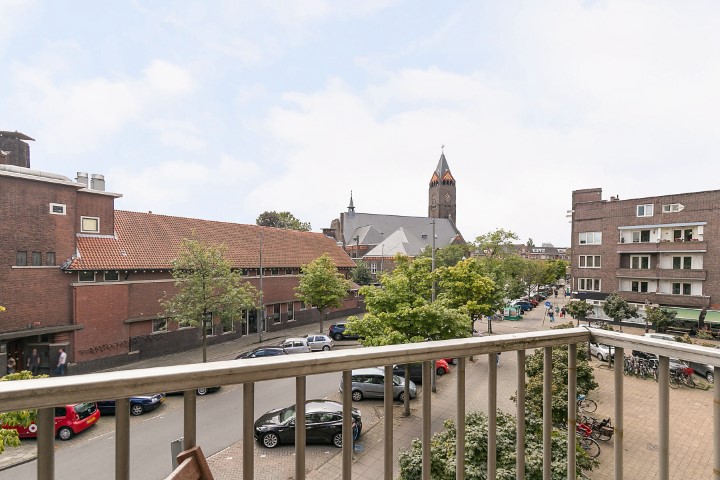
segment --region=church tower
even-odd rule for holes
[[[450,171],[443,151],[440,158],[436,169],[432,176],[429,186],[429,197],[428,216],[432,218],[449,218],[455,225],[457,221],[456,216],[456,182]]]

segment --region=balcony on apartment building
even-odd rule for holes
[[[643,304],[647,301],[652,304],[657,304],[669,306],[696,308],[710,308],[710,297],[699,295],[682,295],[658,292],[644,292],[620,291],[621,295],[629,302]]]
[[[637,268],[619,268],[616,272],[616,278],[648,279],[661,279],[698,280],[702,281],[706,280],[707,274],[707,270],[703,269],[689,269]]]
[[[707,245],[704,239],[704,227],[707,222],[690,222],[681,224],[637,225],[619,227],[620,236],[618,243],[618,253],[643,253],[666,252],[707,252]]]
[[[707,252],[707,242],[697,239],[693,239],[688,241],[681,241],[665,240],[650,242],[620,242],[617,246],[617,253],[621,254],[636,253],[661,253],[684,252],[699,252],[703,253]]]
[[[294,378],[297,415],[295,454],[295,479],[305,479],[305,418],[304,411],[307,375],[342,371],[343,391],[343,424],[342,461],[337,475],[344,479],[352,479],[351,369],[384,365],[389,376],[393,364],[424,361],[423,378],[429,381],[432,358],[459,357],[459,363],[454,373],[456,383],[457,397],[453,419],[464,419],[466,413],[465,382],[466,359],[470,356],[488,355],[487,376],[481,380],[487,382],[488,422],[488,463],[479,467],[487,470],[487,478],[496,478],[496,416],[498,374],[508,375],[517,386],[517,416],[520,426],[525,424],[525,366],[526,350],[542,349],[544,353],[544,384],[543,447],[535,458],[542,458],[544,478],[550,478],[552,417],[552,347],[570,345],[568,356],[568,401],[573,405],[577,397],[577,346],[589,341],[615,346],[615,356],[622,359],[624,352],[639,350],[656,353],[660,357],[657,388],[658,412],[647,416],[647,423],[656,429],[655,446],[645,454],[656,456],[657,479],[669,479],[672,458],[670,416],[669,358],[678,358],[720,366],[720,350],[647,338],[616,332],[582,328],[576,328],[381,347],[373,347],[258,359],[206,363],[0,383],[0,403],[2,411],[38,408],[38,478],[54,479],[54,406],[104,398],[117,398],[114,478],[129,479],[131,440],[127,397],[133,394],[155,391],[185,391],[183,423],[185,449],[194,446],[197,436],[196,399],[194,389],[208,385],[242,385],[243,455],[237,462],[242,464],[242,479],[254,479],[255,443],[253,433],[255,387],[257,382],[281,378]],[[614,409],[614,459],[605,458],[613,467],[616,480],[623,478],[625,461],[624,430],[624,387],[623,362],[616,362],[611,398]],[[432,404],[431,388],[422,388],[422,478],[430,479],[430,451]],[[714,452],[714,478],[720,480],[720,389],[716,388],[714,393],[713,420],[702,423],[714,432],[715,449],[705,444],[703,454]],[[378,425],[384,432],[384,479],[393,479],[393,421]],[[568,428],[567,467],[571,479],[575,470],[576,412],[570,408],[567,421]],[[464,479],[464,422],[457,422],[457,479]],[[495,360],[496,352],[515,352],[519,369],[498,372]],[[390,381],[385,383],[384,418],[392,419],[393,404]],[[521,447],[517,449],[517,478],[523,478],[527,452]],[[524,428],[518,428],[516,445],[524,446]],[[715,378],[720,378],[720,368],[715,366]]]

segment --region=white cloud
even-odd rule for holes
[[[170,96],[186,94],[192,92],[195,87],[195,83],[189,72],[181,67],[166,61],[159,60],[155,60],[144,70],[146,87],[151,90],[150,94],[170,95]]]
[[[148,122],[148,126],[156,130],[159,134],[160,142],[164,145],[174,147],[193,152],[197,152],[201,151],[206,147],[206,143],[200,138],[200,132],[198,128],[190,122],[165,119],[166,120],[159,119]]]

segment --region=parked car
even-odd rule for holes
[[[300,353],[311,353],[311,348],[308,343],[306,338],[301,338],[289,338],[284,341],[280,346],[289,354]]]
[[[286,355],[287,353],[284,348],[280,347],[260,347],[240,354],[234,359],[239,359],[254,358],[274,356],[281,355]]]
[[[599,360],[604,362],[607,361],[609,356],[614,357],[614,347],[609,346],[602,344],[590,343],[590,349],[591,355],[596,357]]]
[[[529,298],[525,297],[520,300],[523,301],[528,302],[532,304],[533,308],[537,306],[539,303],[539,301],[531,297]]]
[[[100,415],[100,411],[95,403],[79,403],[59,407],[55,407],[55,417],[54,421],[56,437],[64,441],[69,440],[74,435],[83,431],[96,423]],[[37,437],[38,426],[33,422],[27,427],[19,426],[2,426],[6,429],[16,429],[20,438],[32,438]]]
[[[305,405],[306,439],[307,443],[330,443],[338,448],[342,448],[342,419],[343,407],[341,403],[328,400],[308,400]],[[295,444],[295,417],[296,409],[293,405],[288,407],[272,410],[262,415],[254,424],[254,439],[267,448],[274,448],[281,444]],[[362,420],[360,411],[353,407],[352,412],[353,420],[352,424],[354,440],[360,436],[362,429]]]
[[[219,386],[216,386],[212,387],[204,387],[198,388],[196,391],[197,396],[201,396],[218,391],[221,387]],[[183,391],[177,391],[173,392],[167,392],[166,395],[176,395],[184,393]]]
[[[307,341],[312,351],[331,350],[334,346],[333,339],[327,335],[315,334],[311,334],[307,336]]]
[[[365,398],[384,398],[384,388],[385,374],[383,368],[376,367],[366,368],[352,370],[351,374],[352,378],[352,399],[355,401],[360,401]],[[404,378],[394,374],[392,378],[393,384],[393,398],[400,401],[404,401]],[[417,388],[414,382],[410,381],[409,386],[411,400],[417,393]],[[342,393],[343,383],[341,378],[340,387]]]
[[[519,300],[515,301],[510,305],[519,307],[523,313],[532,310],[533,306],[530,302]]]
[[[335,323],[330,326],[328,335],[333,339],[337,341],[358,339],[360,337],[357,335],[345,334],[346,327],[346,323]]]
[[[453,365],[457,365],[458,363],[458,359],[456,358],[444,358],[444,359],[448,364]]]
[[[137,395],[129,398],[130,406],[130,413],[135,416],[138,416],[156,409],[164,402],[166,397],[164,393],[157,393],[159,394],[145,395]],[[110,414],[115,415],[115,400],[105,400],[96,402],[100,412],[104,415]]]
[[[714,382],[714,368],[712,365],[703,363],[693,362],[688,361],[688,366],[693,369],[696,374],[705,378],[707,382],[713,384]]]
[[[418,384],[422,383],[422,363],[414,363],[410,365],[410,380]],[[450,372],[449,364],[443,358],[435,361],[436,373],[439,377]],[[405,374],[405,364],[398,364],[393,367],[393,374],[404,378]]]

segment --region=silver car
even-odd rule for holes
[[[377,367],[367,368],[352,370],[352,397],[353,401],[360,401],[365,398],[384,398],[384,389],[385,373],[383,368]],[[393,398],[400,401],[404,401],[404,378],[396,375],[392,375],[393,387]],[[409,387],[409,393],[411,399],[415,397],[417,393],[417,389],[415,383],[410,380]],[[343,388],[343,383],[341,378],[340,387],[340,393]]]
[[[311,351],[309,344],[305,338],[288,338],[280,345],[286,352],[290,354],[299,353],[310,353]]]
[[[590,346],[590,351],[592,356],[594,356],[599,360],[604,362],[608,360],[608,356],[614,357],[614,348],[603,344],[592,343],[591,341]]]
[[[329,336],[320,334],[311,334],[306,337],[307,342],[309,345],[312,351],[320,351],[322,350],[327,351],[332,349],[334,345],[333,340]]]

